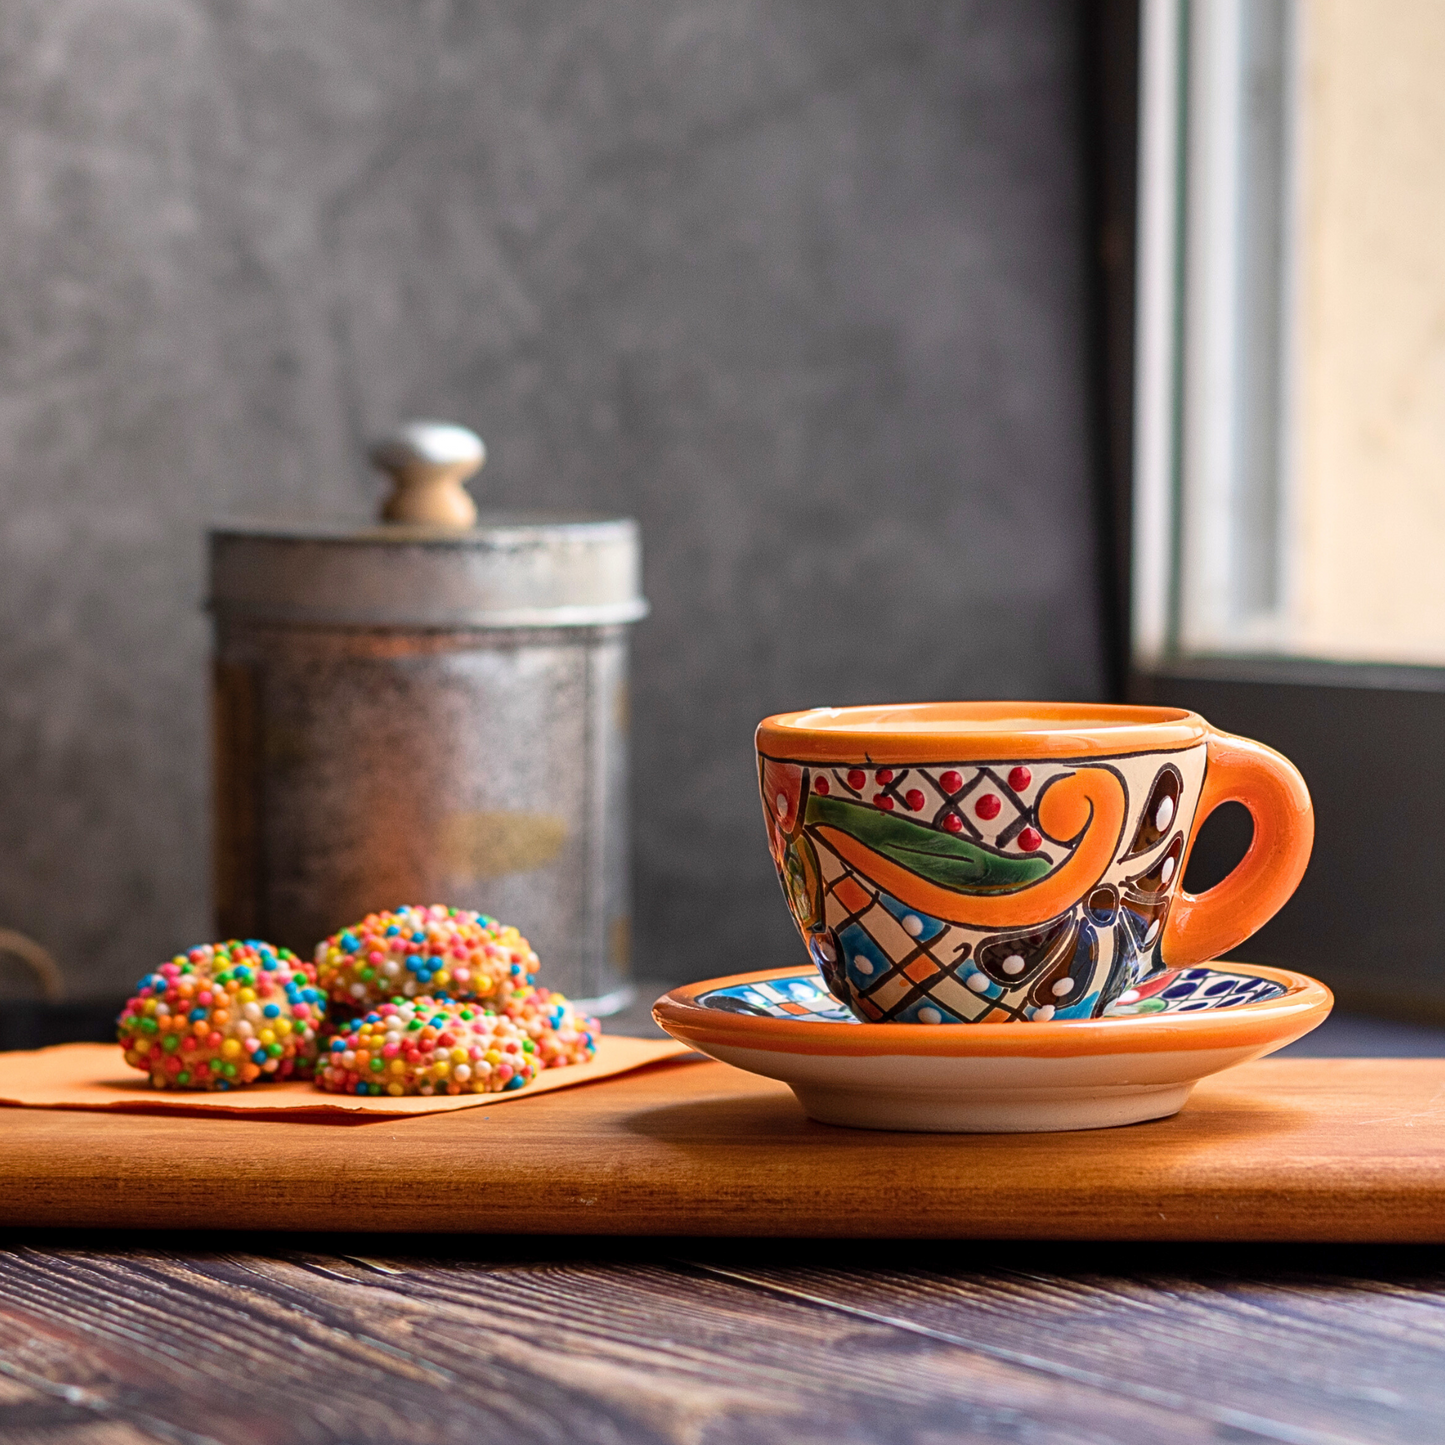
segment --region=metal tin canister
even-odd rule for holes
[[[640,538],[635,521],[581,516],[494,514],[462,532],[400,526],[241,525],[217,527],[210,534],[210,605],[214,615],[215,900],[219,937],[261,937],[309,957],[319,939],[374,910],[409,903],[441,903],[480,910],[522,929],[541,958],[541,981],[608,1012],[629,1000],[629,840],[627,792],[628,626],[648,611],[640,592]]]

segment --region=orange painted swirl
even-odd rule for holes
[[[947,922],[985,930],[1034,926],[1059,916],[1086,895],[1100,881],[1119,847],[1127,810],[1127,799],[1122,779],[1111,768],[1083,767],[1052,782],[1042,794],[1038,809],[1039,827],[1052,839],[1067,842],[1078,839],[1071,855],[1057,869],[1037,882],[994,894],[964,894],[930,882],[833,827],[822,824],[815,830],[824,843],[858,872],[912,909]]]

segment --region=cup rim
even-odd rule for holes
[[[1209,725],[1197,714],[1184,709],[1126,704],[1031,701],[957,701],[815,708],[773,715],[759,723],[755,739],[758,753],[777,760],[810,763],[913,763],[1115,756],[1177,750],[1204,742]]]

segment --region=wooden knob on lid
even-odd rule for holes
[[[382,506],[380,515],[383,522],[461,529],[471,528],[477,520],[477,507],[462,483],[479,470],[487,457],[484,443],[476,433],[462,426],[433,421],[410,421],[373,445],[369,454],[373,463],[392,478],[395,487]]]

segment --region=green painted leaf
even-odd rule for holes
[[[1023,888],[1049,873],[1052,865],[1043,858],[1005,855],[971,841],[877,809],[843,799],[812,795],[807,802],[806,822],[834,827],[895,863],[933,883],[964,894],[990,893]]]

